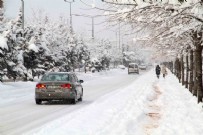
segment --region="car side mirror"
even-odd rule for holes
[[[79,80],[80,83],[84,83],[84,81],[83,80]]]

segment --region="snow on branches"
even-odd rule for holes
[[[146,43],[146,46],[150,46],[155,48],[158,50],[162,49],[166,50],[173,50],[175,45],[178,52],[188,46],[192,49],[195,45],[191,40],[191,36],[194,31],[202,31],[203,13],[202,1],[198,0],[186,0],[188,1],[182,0],[134,0],[129,2],[121,0],[116,1],[110,0],[106,0],[105,3],[108,4],[113,4],[112,9],[116,11],[109,14],[108,22],[109,21],[113,23],[116,22],[120,22],[124,25],[131,25],[132,29],[129,30],[129,34],[142,35],[138,37],[140,38],[134,37],[137,41],[145,39],[150,43]],[[188,38],[183,38],[189,42],[187,42],[180,40],[183,36]],[[127,5],[132,3],[133,1],[134,5]],[[157,45],[162,46],[161,48],[158,48]],[[163,47],[166,45],[167,43],[167,47]],[[176,41],[181,41],[181,47],[180,42]]]

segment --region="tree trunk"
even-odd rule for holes
[[[188,54],[187,52],[186,59],[186,76],[185,87],[188,88],[188,84],[189,80],[188,82],[189,69],[188,58]]]
[[[181,77],[182,85],[185,85],[185,79],[184,76],[185,78],[184,67],[184,58],[183,60],[184,56],[182,54],[181,59]]]
[[[181,64],[179,58],[177,61],[177,74],[180,84],[181,82]]]
[[[202,26],[200,31],[193,31],[193,35],[192,36],[195,48],[195,64],[194,62],[195,68],[195,77],[194,75],[195,80],[194,85],[195,87],[194,94],[196,94],[198,101],[199,102],[197,103],[202,102],[203,95],[202,88],[202,45],[201,47],[202,41],[202,31],[203,27]]]
[[[195,96],[197,96],[197,81],[196,77],[197,73],[196,70],[197,72],[197,63],[196,59],[197,55],[196,54],[196,50],[194,50],[194,63],[193,74],[193,78],[194,82],[193,86],[192,90],[193,88],[192,94]]]
[[[170,63],[171,72],[174,73],[174,65],[172,61]]]
[[[190,53],[190,79],[189,86],[189,90],[192,94],[192,90],[194,83],[193,78],[194,68],[193,70],[194,65],[193,58],[194,60],[193,55],[193,51],[191,48]]]
[[[176,77],[178,77],[177,72],[177,57],[175,61],[174,64],[175,62],[174,67],[174,73]]]
[[[85,74],[87,71],[86,64],[85,62],[84,68]]]
[[[3,0],[0,0],[0,8],[3,8]]]
[[[197,82],[197,93],[198,103],[201,102],[202,102],[203,95],[202,88],[202,48],[201,44],[197,44],[199,45],[195,47],[197,47],[196,50],[197,53],[195,54],[197,55],[196,58],[197,63],[196,68],[197,66],[196,70],[197,68],[196,74],[197,72],[196,76]]]
[[[180,63],[178,58],[176,58],[175,65],[175,74],[176,76],[179,80],[180,83]]]

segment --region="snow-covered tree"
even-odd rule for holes
[[[49,59],[50,57],[50,51],[47,47],[48,43],[45,38],[43,33],[44,31],[42,28],[40,29],[35,29],[35,31],[36,32],[32,33],[34,30],[30,30],[31,33],[29,33],[27,31],[27,35],[31,34],[32,35],[30,40],[27,40],[30,42],[28,42],[23,55],[24,59],[24,63],[25,67],[29,70],[32,70],[29,72],[31,72],[33,77],[36,76],[38,76],[42,74],[47,70],[48,70],[52,67],[50,61],[46,61],[48,57]]]
[[[24,36],[24,32],[22,28],[22,11],[20,10],[19,14],[15,21],[11,21],[9,28],[7,31],[5,31],[7,35],[6,36],[8,40],[7,42],[9,47],[9,54],[8,52],[6,56],[7,60],[7,75],[13,77],[14,79],[18,76],[24,77],[25,74],[27,74],[25,69],[26,69],[23,64],[22,56],[23,48],[26,44],[26,42]]]
[[[194,79],[195,83],[191,82],[190,84],[197,84],[193,93],[198,96],[198,102],[202,101],[203,94],[202,89],[202,56],[201,58],[202,50],[202,29],[203,15],[202,0],[163,0],[159,1],[143,0],[135,0],[137,1],[129,0],[130,1],[120,0],[116,1],[110,0],[103,0],[105,3],[117,5],[118,6],[112,6],[112,10],[108,10],[107,14],[109,15],[109,21],[113,22],[116,21],[120,21],[124,25],[130,25],[133,29],[130,33],[138,33],[138,35],[142,35],[141,37],[137,37],[137,40],[145,40],[145,44],[155,48],[159,53],[162,58],[164,58],[171,54],[167,52],[175,52],[179,58],[182,66],[180,71],[182,76],[179,77],[184,85],[185,80],[184,75],[184,69],[183,58],[184,52],[188,52],[188,48],[192,49],[195,53],[195,59],[194,61],[196,64],[191,64],[196,66],[196,71],[194,72],[197,79]],[[193,63],[193,61],[189,62]],[[184,38],[184,40],[181,39]]]
[[[78,50],[77,48],[78,52],[78,56],[79,68],[82,67],[84,67],[85,69],[85,73],[86,71],[86,67],[90,64],[90,53],[88,49],[87,44],[86,46],[82,38],[83,37],[79,37],[78,43],[77,46]]]

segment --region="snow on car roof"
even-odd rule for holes
[[[129,65],[137,65],[139,64],[133,63],[129,63]]]
[[[45,74],[75,74],[72,72],[48,72]]]

